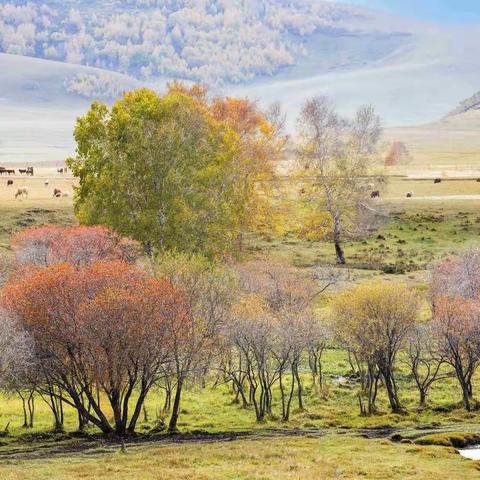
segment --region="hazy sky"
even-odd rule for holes
[[[346,2],[364,5],[374,8],[381,8],[390,12],[410,16],[421,19],[444,23],[480,23],[480,0],[346,0]]]

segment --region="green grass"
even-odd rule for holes
[[[25,202],[15,204],[11,203],[7,205],[0,205],[0,248],[3,250],[9,250],[11,235],[21,229],[39,225],[54,224],[72,224],[75,220],[71,204],[61,205],[52,201],[38,204],[38,202],[28,204]]]
[[[382,440],[367,440],[359,438],[334,436],[320,439],[294,438],[246,440],[208,444],[194,444],[129,447],[124,455],[117,449],[112,453],[91,451],[73,456],[65,455],[48,459],[14,460],[0,464],[0,478],[7,480],[76,479],[82,478],[109,479],[194,479],[242,480],[295,479],[356,479],[363,478],[383,480],[388,479],[450,479],[454,478],[471,479],[478,478],[478,464],[463,459],[452,450],[439,447],[420,447],[393,443]]]

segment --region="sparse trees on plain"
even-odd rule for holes
[[[171,317],[172,321],[166,324],[170,343],[169,361],[169,370],[163,370],[167,377],[169,372],[172,378],[167,378],[164,386],[167,397],[173,394],[173,402],[169,397],[166,404],[172,408],[168,428],[170,432],[176,430],[179,415],[182,392],[187,380],[202,377],[211,366],[219,352],[220,343],[219,336],[228,318],[235,289],[235,279],[229,269],[221,265],[212,263],[200,255],[177,254],[165,254],[155,261],[152,267],[155,276],[167,282],[182,292],[183,307],[185,311],[184,321],[179,323],[175,317]]]

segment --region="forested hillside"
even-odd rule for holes
[[[243,82],[259,75],[273,75],[283,67],[295,65],[310,53],[307,44],[312,36],[322,32],[327,34],[382,31],[381,23],[374,14],[358,8],[323,1],[305,0],[284,1],[264,0],[260,1],[244,0],[227,1],[219,0],[136,0],[104,2],[84,0],[33,2],[11,0],[0,5],[0,52],[23,55],[97,67],[129,74],[143,79],[164,76],[205,81],[209,83]],[[330,58],[328,37],[315,44],[315,50],[324,50],[324,55]],[[390,53],[397,47],[396,43],[387,42],[385,53]],[[364,58],[366,52],[358,52]]]

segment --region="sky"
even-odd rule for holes
[[[399,14],[423,20],[427,20],[440,23],[449,24],[480,23],[480,0],[343,0],[349,3],[359,4],[376,9],[380,8],[394,14]]]

